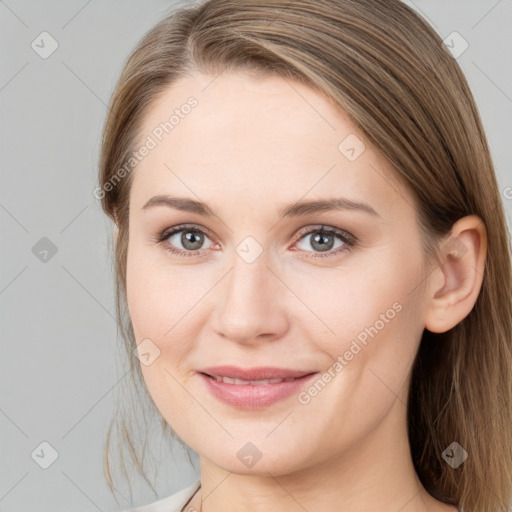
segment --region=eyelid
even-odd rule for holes
[[[209,229],[199,224],[186,223],[184,224],[179,224],[166,228],[158,233],[155,237],[155,241],[159,241],[166,240],[171,235],[184,230],[197,231],[202,233],[206,235],[210,238],[215,238]]]
[[[202,226],[198,224],[180,224],[165,229],[152,238],[152,242],[156,244],[162,244],[166,242],[170,237],[182,231],[196,231],[203,234],[211,240],[215,244],[219,243],[215,241],[215,237],[211,233],[209,229]],[[185,253],[188,255],[195,255],[205,249],[199,249],[195,251],[185,251],[178,249],[166,247],[170,252],[179,253]]]
[[[346,239],[347,243],[351,243],[355,245],[358,241],[356,237],[350,233],[344,230],[331,226],[323,224],[316,225],[312,225],[304,228],[299,231],[296,236],[296,241],[299,241],[306,236],[315,232],[322,232],[336,235],[343,239]]]
[[[292,248],[292,250],[313,254],[313,256],[304,256],[315,259],[325,257],[333,257],[342,252],[348,251],[358,244],[358,238],[346,231],[336,227],[322,224],[310,225],[303,228],[296,233],[292,246],[310,234],[317,232],[327,233],[337,237],[343,241],[344,247],[323,252],[309,251],[304,251]],[[191,231],[196,231],[205,235],[216,245],[220,245],[211,234],[210,230],[198,224],[180,224],[165,229],[152,239],[155,244],[162,244],[167,241],[170,237],[182,231],[190,230]],[[195,251],[186,251],[168,246],[167,245],[166,250],[172,253],[185,256],[193,256],[198,254],[207,249],[199,249]]]

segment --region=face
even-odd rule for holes
[[[152,147],[133,171],[130,199],[127,298],[136,340],[142,349],[141,367],[147,387],[159,411],[179,436],[203,457],[226,470],[247,474],[284,474],[347,454],[389,424],[405,426],[408,380],[423,328],[425,262],[413,198],[394,176],[393,169],[344,113],[310,87],[274,76],[255,78],[238,72],[213,78],[197,74],[171,86],[147,111],[139,142]],[[211,369],[222,365],[247,370],[263,367],[277,372],[235,373],[233,369]],[[210,375],[218,373],[242,380],[218,382]],[[295,379],[278,382],[246,382],[281,376]],[[172,201],[164,197],[205,203],[203,210],[191,203]],[[339,200],[334,206],[317,208],[321,201]],[[164,124],[175,110],[172,130]]]

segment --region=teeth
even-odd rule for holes
[[[295,378],[275,379],[256,380],[250,381],[235,378],[214,376],[212,377],[218,382],[222,382],[230,384],[241,385],[264,385],[273,384],[295,380]]]

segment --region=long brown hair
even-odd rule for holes
[[[489,148],[475,102],[462,71],[435,31],[415,11],[396,0],[210,0],[171,12],[144,36],[126,61],[111,99],[103,133],[96,197],[101,199],[103,211],[116,222],[115,266],[118,320],[133,382],[144,389],[139,363],[132,354],[136,344],[126,305],[125,291],[129,198],[132,173],[125,170],[120,180],[119,171],[135,150],[143,117],[156,97],[189,72],[197,71],[214,76],[224,70],[243,70],[274,74],[301,81],[315,88],[342,108],[396,169],[397,175],[410,189],[416,201],[426,254],[439,261],[439,241],[448,235],[453,224],[463,216],[477,214],[486,225],[488,246],[483,283],[475,306],[464,320],[446,333],[434,334],[425,329],[412,371],[408,408],[408,429],[412,458],[419,477],[426,490],[439,500],[470,511],[489,512],[506,511],[512,500],[512,415],[511,402],[512,284],[510,239]],[[126,448],[143,478],[144,448],[139,452],[124,411],[112,418],[105,447],[105,472],[112,491],[110,443],[113,426],[121,434],[120,453]],[[442,452],[454,441],[461,445],[470,456],[455,470],[442,459]],[[164,419],[160,417],[162,431],[172,434]],[[143,399],[152,406],[148,394]]]

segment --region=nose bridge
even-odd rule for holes
[[[244,244],[242,243],[233,256],[232,268],[223,286],[223,293],[217,308],[215,329],[218,333],[234,340],[248,342],[255,339],[261,334],[274,335],[281,334],[286,325],[286,316],[282,308],[278,304],[278,288],[279,282],[267,266],[269,262],[266,253],[262,251],[254,258],[254,247],[244,252]]]
[[[229,300],[230,297],[243,299],[243,296],[248,294],[257,297],[258,291],[255,287],[262,286],[266,283],[268,285],[269,276],[270,272],[266,266],[270,263],[269,250],[264,248],[263,235],[256,235],[259,240],[251,235],[247,235],[247,230],[245,235],[238,243],[230,247],[230,255],[231,271],[227,280],[227,285],[228,289],[225,299]],[[242,228],[239,233],[241,233],[245,230]]]
[[[263,304],[268,304],[268,295],[273,287],[272,279],[274,276],[267,267],[268,263],[268,259],[263,253],[257,257],[253,262],[245,259],[238,253],[233,256],[233,261],[232,270],[228,279],[227,288],[224,299],[224,303],[232,308],[238,305],[249,315],[253,310],[256,314]]]

